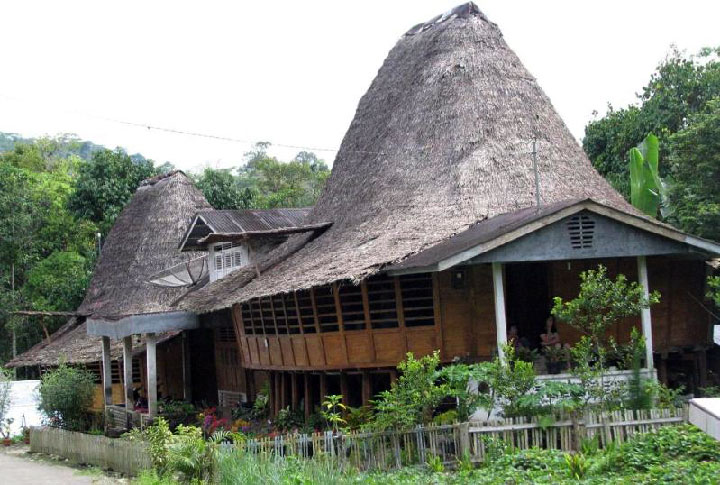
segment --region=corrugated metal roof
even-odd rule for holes
[[[199,212],[198,215],[217,233],[238,233],[264,231],[301,226],[312,208],[296,208],[288,209],[283,209],[245,210],[208,210]]]
[[[202,210],[195,215],[194,220],[180,243],[181,251],[196,250],[202,250],[208,236],[215,234],[226,236],[251,236],[310,231],[327,225],[314,225],[306,227],[305,222],[312,208],[281,208],[275,209],[219,210]]]

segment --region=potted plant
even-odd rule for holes
[[[549,374],[559,374],[562,370],[567,368],[568,357],[568,348],[557,345],[559,346],[547,346],[543,349],[547,362],[547,369]]]
[[[22,432],[23,442],[26,444],[30,444],[30,429],[27,425],[22,427]]]
[[[11,426],[14,421],[13,417],[5,419],[0,428],[0,433],[3,439],[3,446],[9,446],[12,444],[11,433]]]

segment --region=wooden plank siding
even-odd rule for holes
[[[243,366],[249,369],[317,371],[395,367],[409,351],[420,357],[440,349],[442,361],[449,362],[457,358],[473,361],[490,359],[496,353],[496,331],[491,268],[489,264],[479,264],[435,273],[390,277],[373,277],[354,287],[344,283],[284,295],[285,310],[293,307],[292,318],[297,320],[297,331],[290,332],[274,321],[267,321],[273,314],[252,311],[262,303],[255,300],[236,306],[234,313]],[[704,263],[658,256],[648,258],[650,289],[661,291],[661,303],[652,307],[654,352],[663,352],[678,348],[709,345],[710,339],[708,317],[700,303],[704,298]],[[635,258],[600,259],[532,263],[545,266],[549,307],[552,297],[573,298],[578,294],[581,271],[605,265],[611,278],[622,272],[632,282],[638,277]],[[620,343],[627,340],[633,327],[641,328],[638,317],[627,319],[610,331]],[[580,339],[579,331],[559,322],[558,329],[564,342],[573,343]],[[522,300],[507,303],[522,306]]]

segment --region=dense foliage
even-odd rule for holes
[[[594,165],[626,198],[630,197],[629,152],[650,133],[656,134],[659,140],[660,154],[659,176],[666,181],[670,195],[664,218],[684,230],[715,239],[720,239],[720,227],[717,217],[720,192],[717,188],[720,157],[717,150],[719,126],[718,105],[720,94],[720,48],[706,48],[694,55],[688,55],[676,49],[661,63],[639,95],[637,104],[618,109],[609,105],[607,115],[588,123],[582,145]]]
[[[94,374],[90,371],[65,365],[61,365],[55,369],[44,374],[39,388],[39,408],[48,419],[48,424],[72,430],[85,430],[89,427],[88,412],[93,402],[95,389]]]
[[[212,206],[219,209],[298,207],[312,206],[318,198],[330,172],[326,164],[310,152],[300,152],[290,162],[283,162],[267,154],[270,143],[257,143],[253,151],[246,153],[244,165],[237,169],[217,169],[207,168],[194,179]]]
[[[96,260],[96,233],[106,236],[114,222],[143,179],[169,171],[173,167],[167,163],[159,166],[138,154],[129,155],[120,149],[111,150],[67,136],[57,138],[27,139],[0,133],[0,363],[6,362],[15,353],[21,353],[39,341],[46,330],[51,333],[64,323],[61,318],[24,318],[11,315],[13,310],[73,311],[82,300]],[[248,208],[308,206],[313,204],[329,173],[327,166],[312,153],[302,152],[286,164],[267,154],[268,144],[258,144],[255,150],[247,155],[244,164],[237,170],[206,170],[195,177],[197,185],[215,208]]]

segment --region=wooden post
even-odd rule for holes
[[[254,377],[255,375],[253,371],[249,369],[244,370],[245,373],[246,391],[249,401],[255,401],[256,397],[255,381]]]
[[[146,343],[147,371],[147,380],[148,384],[147,388],[148,408],[148,412],[149,416],[154,417],[157,415],[158,408],[157,397],[157,369],[156,350],[157,336],[153,333],[149,333],[145,335]]]
[[[279,402],[280,406],[279,410],[287,407],[286,397],[287,382],[286,373],[281,371],[280,376],[280,397]]]
[[[269,390],[268,403],[269,414],[274,418],[275,412],[275,403],[277,399],[275,384],[275,378],[276,380],[275,372],[271,371],[270,370],[268,378],[269,382],[268,381],[269,387],[268,385]]]
[[[187,331],[182,331],[182,366],[183,388],[183,397],[185,401],[192,402],[192,387],[190,346],[189,337]]]
[[[109,337],[103,336],[102,341],[103,386],[104,390],[104,402],[106,406],[112,405],[112,375],[111,360],[110,341]]]
[[[347,378],[347,374],[341,371],[340,376],[340,386],[342,398],[342,402],[346,407],[349,406],[349,395],[348,397],[349,392]]]
[[[326,373],[322,372],[321,372],[319,377],[320,379],[320,401],[321,405],[322,403],[325,399],[327,395],[327,377]]]
[[[298,377],[296,373],[289,374],[291,382],[291,405],[293,410],[297,410],[299,403],[299,396],[298,387],[297,383]]]
[[[642,331],[645,339],[646,351],[646,366],[648,370],[653,370],[653,349],[652,328],[652,324],[650,308],[643,308],[641,312]],[[639,284],[643,287],[643,295],[645,299],[649,298],[649,286],[647,269],[646,256],[638,256],[637,259]]]
[[[503,264],[498,262],[493,262],[492,267],[495,307],[496,331],[497,337],[498,355],[504,360],[503,347],[507,340],[505,297],[503,275]]]
[[[308,421],[312,412],[312,404],[311,381],[310,376],[307,372],[303,373],[304,385],[304,410],[305,420]]]
[[[125,392],[125,406],[128,411],[132,410],[134,406],[133,391],[132,364],[132,336],[127,336],[123,338],[123,380]]]
[[[362,371],[362,406],[369,406],[371,397],[371,374],[367,371]]]

